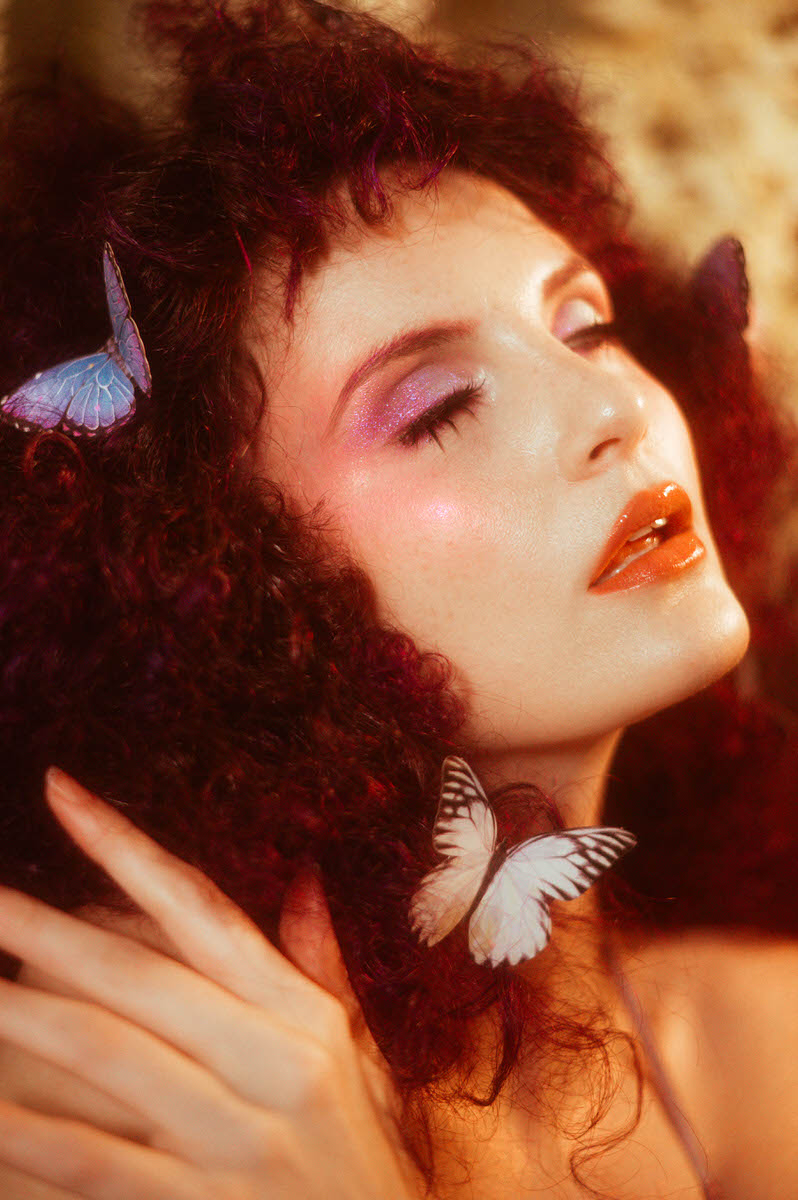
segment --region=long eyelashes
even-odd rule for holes
[[[433,441],[443,448],[438,432],[446,426],[456,431],[458,427],[455,416],[467,413],[473,416],[481,400],[485,381],[470,380],[463,386],[446,395],[405,429],[396,439],[399,445],[412,448],[423,442]],[[564,340],[565,344],[576,352],[589,352],[608,342],[616,340],[618,336],[618,329],[615,321],[593,323],[575,331]]]
[[[437,432],[446,425],[455,430],[458,426],[454,419],[455,414],[469,413],[475,416],[475,409],[480,401],[485,381],[470,380],[464,387],[459,388],[445,396],[404,430],[397,440],[400,445],[412,447],[423,441],[435,441],[438,445],[442,445]]]

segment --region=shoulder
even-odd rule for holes
[[[672,934],[630,939],[624,949],[624,969],[637,976],[653,1000],[690,999],[705,1016],[724,1017],[741,1004],[745,1004],[751,1016],[788,1006],[782,988],[793,989],[798,985],[798,940],[745,930],[737,931],[697,929]]]
[[[624,967],[650,1019],[666,1065],[729,1196],[798,1194],[798,973],[798,941],[750,932],[699,930],[641,941],[624,953]]]
[[[741,1053],[745,1049],[740,1034],[740,1020],[769,1040],[787,1037],[798,1038],[798,940],[750,931],[695,930],[673,935],[653,937],[628,948],[623,963],[631,978],[635,975],[646,994],[647,1009],[659,1022],[674,1018],[678,1012],[688,1013],[706,1031],[735,1029],[737,1036],[727,1044],[728,1053]]]

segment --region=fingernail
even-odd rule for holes
[[[47,769],[45,776],[45,783],[47,795],[71,810],[89,815],[93,807],[90,794],[76,782],[73,778],[57,767],[52,766]]]

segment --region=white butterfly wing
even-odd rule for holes
[[[482,787],[465,760],[449,755],[443,762],[441,793],[433,834],[434,847],[446,860],[426,875],[411,901],[410,914],[411,924],[422,942],[433,945],[454,929],[472,906],[487,871],[496,844],[496,822]]]
[[[484,858],[442,864],[426,875],[413,897],[410,908],[410,922],[420,941],[432,946],[447,936],[466,915],[475,899],[484,877],[487,865]]]
[[[533,957],[547,945],[551,932],[551,918],[548,904],[534,886],[530,887],[530,879],[523,867],[517,868],[506,859],[492,879],[469,922],[469,951],[477,963],[489,961],[493,967],[505,961],[512,965]]]
[[[471,769],[463,759],[449,755],[443,762],[440,800],[433,832],[433,843],[436,850],[444,856],[457,859],[464,856],[481,855],[490,858],[495,848],[497,829],[494,815],[482,787]]]
[[[623,829],[608,827],[590,827],[537,836],[515,847],[498,869],[480,901],[469,923],[469,948],[476,962],[489,961],[494,967],[504,960],[513,965],[535,956],[547,945],[551,931],[549,904],[552,899],[570,900],[587,890],[603,872],[636,844],[635,836]]]

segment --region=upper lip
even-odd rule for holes
[[[604,572],[615,555],[628,540],[661,518],[666,519],[665,537],[690,528],[692,523],[692,507],[689,497],[682,487],[675,482],[667,481],[644,490],[636,494],[622,511],[613,526],[592,573],[589,586],[593,585]]]

